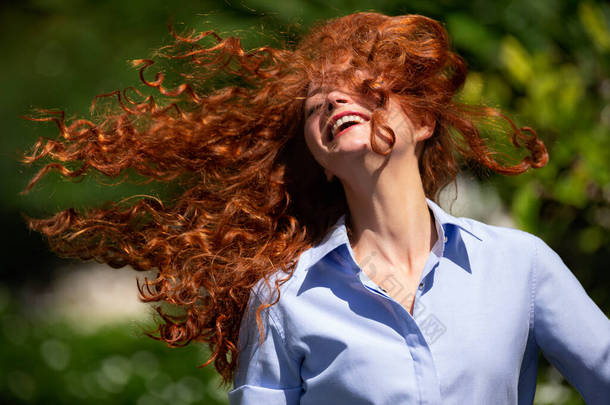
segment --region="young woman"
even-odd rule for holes
[[[45,220],[31,220],[31,226],[44,234],[58,253],[143,270],[158,269],[157,277],[139,288],[144,301],[164,301],[184,308],[183,316],[170,316],[158,309],[164,320],[154,337],[176,346],[194,341],[209,343],[211,358],[225,382],[235,382],[228,399],[234,404],[531,404],[534,396],[539,348],[590,404],[606,404],[610,395],[610,323],[555,252],[534,235],[449,215],[434,202],[440,189],[454,180],[461,161],[475,162],[502,174],[517,174],[546,164],[549,155],[532,129],[517,127],[496,109],[460,105],[453,97],[466,78],[465,62],[451,51],[446,31],[438,22],[418,15],[390,17],[375,13],[358,13],[319,24],[293,49],[260,48],[246,53],[235,38],[222,39],[212,32],[177,38],[177,45],[165,50],[165,56],[193,65],[171,91],[160,73],[150,82],[144,74],[153,61],[138,60],[143,82],[180,101],[161,107],[150,97],[139,103],[116,91],[121,110],[96,123],[80,119],[66,126],[61,115],[36,118],[57,121],[63,139],[39,142],[27,161],[54,158],[32,181],[32,186],[47,170],[58,169],[66,176],[79,177],[91,169],[116,177],[128,168],[157,181],[180,181],[183,190],[174,200],[134,199],[81,213],[69,209]],[[504,121],[515,150],[524,146],[530,155],[512,164],[488,147],[477,126]],[[216,77],[238,84],[214,86]],[[65,167],[69,162],[80,162],[78,169]]]

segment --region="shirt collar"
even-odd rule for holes
[[[429,207],[432,211],[436,219],[441,225],[444,229],[447,224],[453,225],[465,231],[473,236],[482,242],[482,234],[478,230],[474,229],[471,222],[466,220],[463,218],[455,217],[451,215],[446,212],[439,206],[430,199],[426,198],[426,201]]]
[[[329,253],[338,247],[344,244],[349,244],[345,222],[346,215],[344,213],[329,230],[322,241],[307,251],[308,255],[308,260],[298,262],[312,266]],[[456,232],[447,232],[447,226],[453,226],[465,231],[479,240],[482,240],[482,236],[477,230],[473,229],[472,224],[462,218],[458,218],[451,215],[446,212],[430,199],[426,198],[427,204],[434,216],[436,222],[443,228],[439,234],[439,239],[444,239],[450,235],[456,235]]]

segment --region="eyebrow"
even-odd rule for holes
[[[307,94],[306,97],[307,98],[311,97],[321,92],[324,88],[333,86],[332,84],[328,82],[324,82],[321,86],[319,86],[312,91],[312,92]],[[352,91],[348,91],[352,94],[355,93]]]
[[[310,97],[322,91],[322,86],[321,86],[319,87],[318,87],[313,91],[312,92],[307,94],[307,97]]]

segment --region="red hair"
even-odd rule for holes
[[[461,57],[451,51],[447,32],[437,21],[418,15],[390,17],[375,13],[357,13],[318,24],[293,50],[264,47],[245,51],[236,37],[222,38],[212,31],[183,37],[174,33],[176,44],[161,49],[159,55],[182,63],[182,83],[169,90],[163,73],[157,73],[152,81],[144,77],[153,60],[134,60],[142,81],[173,101],[162,107],[151,96],[138,101],[119,91],[95,97],[116,97],[117,110],[105,113],[98,122],[81,119],[66,124],[63,114],[44,110],[45,115],[31,120],[56,122],[61,138],[39,140],[25,160],[29,163],[51,158],[27,186],[26,192],[48,171],[57,170],[66,177],[78,178],[93,170],[114,178],[132,170],[152,180],[180,182],[183,191],[170,202],[144,196],[80,212],[70,208],[47,219],[29,219],[29,225],[46,236],[53,250],[64,256],[96,260],[117,267],[129,265],[138,270],[157,269],[157,277],[138,286],[143,302],[167,302],[183,309],[183,314],[171,316],[156,307],[163,320],[150,336],[177,347],[193,341],[208,343],[212,354],[204,366],[213,361],[225,384],[231,382],[236,365],[239,326],[253,285],[280,270],[286,274],[275,282],[276,290],[290,276],[301,253],[321,240],[329,227],[348,209],[340,182],[327,183],[323,170],[310,155],[303,138],[303,102],[311,80],[330,77],[324,67],[349,61],[349,67],[337,76],[358,91],[375,95],[379,105],[372,118],[371,143],[376,153],[389,154],[378,146],[377,136],[393,144],[395,134],[382,120],[389,95],[395,95],[406,108],[435,122],[434,135],[425,141],[419,163],[426,196],[435,200],[439,190],[455,179],[461,157],[503,174],[517,174],[544,165],[548,159],[544,145],[531,128],[520,128],[494,108],[465,106],[453,100],[465,80],[467,69]],[[479,132],[477,122],[499,117],[510,125],[507,135],[517,149],[524,145],[530,154],[513,165],[501,162]],[[257,311],[257,324],[261,328],[260,311],[278,302],[279,294],[274,302],[262,304]],[[356,81],[355,70],[367,71],[369,76]]]

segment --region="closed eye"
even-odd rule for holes
[[[309,117],[314,112],[322,106],[322,104],[316,104],[309,109],[307,113],[307,117]]]

